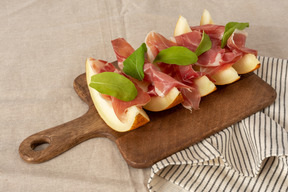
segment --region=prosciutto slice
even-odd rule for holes
[[[144,66],[144,75],[145,73],[144,81],[148,81],[149,82],[154,86],[155,92],[153,91],[152,94],[153,92],[155,97],[156,96],[155,94],[156,93],[158,96],[164,96],[168,94],[170,90],[174,87],[181,88],[189,88],[189,87],[182,83],[178,81],[172,77],[162,72],[154,65],[150,63],[145,63]]]
[[[92,61],[91,63],[91,67],[96,74],[104,72],[110,72],[121,73],[121,71],[115,68],[116,67],[112,64],[107,62],[108,61],[101,60],[97,60],[93,58],[89,58],[90,61]]]
[[[196,88],[187,89],[181,88],[180,90],[182,95],[184,99],[184,101],[182,103],[183,107],[185,107],[185,108],[190,110],[195,109],[195,110],[199,109],[199,104],[201,100],[200,94],[199,93]]]
[[[207,67],[215,69],[224,64],[232,63],[237,55],[233,54],[232,54],[227,50],[221,48],[221,42],[220,37],[221,39],[224,32],[224,26],[216,25],[204,25],[202,26],[190,27],[194,30],[192,32],[186,33],[175,37],[175,40],[178,46],[183,46],[189,49],[194,52],[195,52],[201,41],[202,37],[203,31],[209,36],[212,43],[212,45],[211,49],[200,55],[197,62],[194,64],[205,68]]]
[[[106,100],[110,100],[114,111],[116,115],[120,121],[124,121],[125,113],[129,107],[134,106],[141,107],[147,104],[150,100],[150,96],[140,88],[137,84],[138,83],[133,82],[133,79],[129,79],[135,84],[138,93],[135,99],[131,101],[123,101],[111,96],[102,94],[102,95]],[[98,60],[90,58],[91,62],[91,66],[93,70],[96,74],[104,72],[113,72],[117,73],[122,74],[121,71],[115,68],[114,65],[106,61],[100,60]]]
[[[178,46],[177,45],[176,43],[171,41],[167,39],[163,36],[153,31],[151,32],[149,32],[146,37],[145,42],[147,46],[147,54],[149,62],[151,62],[152,63],[159,52],[164,49],[174,46]]]
[[[233,34],[231,35],[227,41],[227,46],[232,52],[236,52],[246,54],[248,53],[253,54],[256,56],[257,56],[257,52],[256,50],[245,47],[246,40],[247,36],[247,33],[241,31],[235,30]]]
[[[124,66],[123,63],[127,57],[128,58],[135,50],[124,38],[118,38],[111,41],[113,48],[117,58],[119,68],[122,70]]]
[[[195,63],[195,65],[200,66],[200,71],[205,74],[211,79],[212,76],[219,71],[223,70],[231,66],[242,57],[242,53],[236,52],[234,52],[227,48],[222,49],[221,46],[221,41],[217,39],[211,38],[210,38],[212,45],[211,49],[204,53],[199,56],[197,63]]]
[[[192,31],[200,31],[202,34],[204,30],[205,32],[205,33],[209,35],[210,38],[221,40],[225,30],[225,26],[221,25],[209,24],[205,24],[207,25],[193,26],[190,27]]]
[[[152,55],[151,54],[150,58],[154,57],[155,58],[159,52],[170,47],[175,46],[183,46],[189,48],[189,47],[195,51],[202,38],[200,33],[196,32],[197,33],[190,33],[184,34],[180,36],[175,37],[175,42],[170,41],[160,34],[154,32],[150,32],[146,37],[145,41],[148,49]],[[167,64],[163,63],[161,63],[158,65],[163,72],[170,75],[170,76],[175,77],[179,80],[185,80],[198,77],[201,75],[196,72],[195,72],[191,65],[186,66],[174,65]],[[193,37],[199,38],[195,41]]]
[[[148,89],[148,92],[150,96],[164,96],[174,87],[180,88],[181,87],[189,87],[184,84],[176,80],[172,77],[160,71],[156,66],[151,63],[147,61],[145,61],[144,66],[144,77],[143,81],[151,83]],[[135,51],[134,49],[126,40],[122,38],[119,38],[112,41],[112,45],[117,57],[119,67],[123,70],[123,64],[124,60],[128,57]]]
[[[201,41],[202,37],[202,33],[199,31],[195,31],[197,30],[190,32],[177,36],[174,37],[175,41],[178,47],[179,46],[183,46],[189,49],[193,52],[195,52]]]
[[[198,57],[198,61],[194,64],[203,67],[213,67],[220,66],[222,61],[222,59],[225,54],[225,50],[223,49],[221,49],[221,45],[217,39],[210,38],[212,45],[211,49],[210,49],[202,54]]]
[[[252,54],[257,55],[257,50],[246,48],[245,45],[247,34],[246,32],[236,30],[230,37],[227,42],[227,46],[222,49],[221,46],[221,40],[223,36],[225,30],[225,26],[210,24],[199,26],[194,26],[190,27],[193,32],[197,31],[203,33],[203,30],[209,36],[212,43],[211,49],[199,56],[198,61],[194,64],[200,66],[200,71],[207,75],[209,77],[213,76],[214,74],[231,66],[243,56],[248,53]]]
[[[245,46],[247,35],[248,34],[244,31],[241,31],[236,29],[232,35],[230,37],[227,42],[227,47],[231,50],[235,50],[236,48],[238,52],[249,53],[256,55],[257,55],[257,51],[253,49],[250,49],[246,47]],[[225,31],[225,26],[221,25],[207,24],[208,25],[194,26],[190,27],[192,31],[198,31],[202,32],[205,31],[205,33],[209,35],[210,39],[214,39],[218,40],[218,41],[221,46],[221,40]]]
[[[194,79],[199,77],[203,74],[193,71],[192,65],[183,66],[177,65],[173,65],[162,63],[157,64],[162,71],[188,86],[188,87],[179,89],[185,101],[181,104],[186,108],[191,109],[199,109],[200,98],[201,98],[196,86],[194,83]],[[169,40],[160,34],[155,32],[150,32],[146,37],[145,42],[147,46],[147,50],[151,50],[148,53],[150,59],[152,58],[154,59],[161,50],[166,49],[172,46],[183,46],[184,45],[189,46],[190,49],[195,49],[196,45],[198,46],[201,40],[201,36],[199,32],[191,33],[187,35],[183,35],[179,37],[175,37],[175,42]],[[198,40],[196,41],[191,37],[198,36]],[[177,38],[178,38],[179,45],[177,43]],[[189,44],[193,41],[193,45]]]
[[[219,45],[215,48],[215,46],[211,46],[213,47],[208,51],[199,57],[199,59],[203,57],[207,54],[212,50],[213,52],[214,48],[216,52],[217,48],[221,54],[221,56],[219,60],[219,65],[215,65],[215,67],[208,63],[207,62],[205,67],[205,65],[200,65],[201,67],[201,71],[211,77],[213,75],[219,71],[226,69],[226,68],[231,66],[245,55],[249,53],[254,55],[257,56],[257,52],[256,50],[245,47],[246,40],[247,36],[247,32],[235,30],[233,34],[228,38],[227,42],[227,46],[223,49],[221,49],[221,40],[217,40]],[[214,40],[216,39],[211,38],[212,42],[212,45]],[[217,56],[216,59],[217,61]]]
[[[125,113],[129,107],[134,106],[141,107],[147,104],[151,99],[148,93],[143,91],[136,83],[134,83],[136,88],[137,88],[137,93],[138,93],[135,99],[131,101],[123,101],[111,96],[110,96],[111,98],[112,106],[115,113],[119,120],[121,121],[125,120],[124,118]]]

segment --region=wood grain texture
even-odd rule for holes
[[[273,103],[276,97],[276,93],[274,89],[252,72],[242,76],[240,80],[232,84],[223,86],[219,86],[217,91],[209,95],[202,98],[200,105],[200,110],[193,110],[192,113],[180,105],[168,110],[160,112],[146,112],[152,121],[142,127],[132,131],[123,133],[117,132],[108,127],[99,116],[90,97],[84,73],[77,77],[74,82],[74,89],[82,100],[88,104],[89,108],[87,112],[82,116],[76,119],[66,123],[37,133],[27,138],[20,144],[19,151],[21,157],[26,161],[32,163],[40,163],[51,159],[59,155],[80,143],[91,138],[98,137],[107,137],[116,143],[123,157],[130,166],[137,168],[146,168],[151,166],[158,161],[174,153],[200,141],[251,115]],[[40,151],[35,151],[34,147],[42,143],[49,143],[48,147]]]

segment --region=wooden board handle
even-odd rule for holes
[[[37,133],[32,135],[27,138],[20,144],[19,149],[19,153],[22,159],[30,163],[39,163],[44,162],[53,158],[59,155],[80,143],[94,137],[107,137],[115,141],[115,134],[112,130],[110,131],[102,120],[96,116],[96,111],[92,108],[85,114],[83,116],[71,121],[43,131]],[[35,150],[35,147],[45,143],[49,143],[48,147],[42,150]]]
[[[88,104],[89,108],[86,114],[76,119],[58,126],[42,131],[32,135],[27,138],[20,144],[19,149],[19,153],[22,159],[30,163],[39,163],[44,162],[53,158],[61,154],[70,149],[78,144],[91,138],[98,137],[106,137],[111,139],[111,140],[115,141],[118,136],[116,132],[108,127],[107,126],[97,113],[90,96],[86,81],[85,74],[80,74],[74,81],[73,85],[76,92],[83,101]],[[48,147],[42,150],[35,150],[36,147],[43,144],[48,144]]]

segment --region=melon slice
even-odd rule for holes
[[[239,74],[245,74],[253,71],[259,68],[260,66],[260,62],[256,57],[254,54],[245,54],[242,58],[235,63],[234,62],[233,67],[237,72]]]
[[[204,9],[201,17],[200,24],[200,25],[213,24],[214,24],[214,23],[210,14],[208,11],[209,10]]]
[[[116,115],[114,111],[112,106],[111,101],[104,99],[100,93],[96,90],[88,86],[89,91],[93,102],[100,116],[108,126],[115,130],[119,132],[124,132],[135,129],[149,122],[150,121],[148,116],[145,111],[141,108],[134,106],[128,108],[123,121],[120,121]],[[86,75],[87,85],[89,85],[91,81],[91,77],[95,74],[96,74],[91,67],[91,63],[95,59],[89,58],[86,61]]]
[[[160,96],[151,97],[151,101],[147,104],[144,107],[144,109],[151,111],[162,111],[173,107],[183,102],[184,100],[179,90],[175,87],[171,89],[168,94],[162,97]]]
[[[193,31],[191,30],[186,18],[180,15],[176,24],[176,26],[174,32],[174,36],[177,36]]]
[[[237,72],[233,67],[229,67],[225,69],[218,72],[211,77],[215,80],[215,84],[218,85],[223,85],[232,83],[240,79],[240,77]]]
[[[203,97],[217,90],[217,89],[214,83],[212,81],[211,82],[207,76],[202,76],[202,77],[195,79],[195,84],[197,85],[198,89],[199,92],[201,97]]]

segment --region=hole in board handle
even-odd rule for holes
[[[41,151],[45,149],[49,146],[49,143],[45,143],[47,142],[43,143],[39,143],[38,145],[34,146],[34,148],[31,148],[35,151]]]
[[[46,139],[44,140],[39,140],[35,141],[31,144],[31,148],[35,151],[41,151],[47,148],[50,144],[50,140],[46,140]]]

